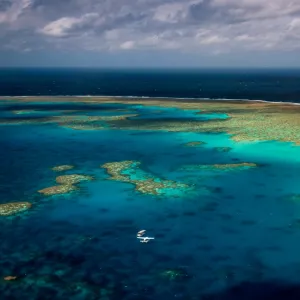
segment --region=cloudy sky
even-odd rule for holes
[[[300,0],[0,0],[0,66],[134,66],[215,66],[300,66]]]

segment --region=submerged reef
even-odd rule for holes
[[[131,117],[136,117],[139,115],[137,114],[126,114],[128,115],[124,115],[108,116],[91,116],[87,118],[89,122],[90,121],[99,121],[97,120],[104,121],[110,121],[121,120],[125,120]]]
[[[77,130],[102,130],[106,128],[106,127],[100,124],[87,125],[83,124],[60,124],[62,127]]]
[[[279,103],[244,101],[231,101],[179,99],[136,99],[105,97],[94,98],[81,99],[81,102],[91,105],[94,104],[122,104],[151,106],[169,108],[177,108],[185,110],[197,110],[204,116],[208,114],[220,113],[228,116],[228,118],[217,118],[198,121],[196,120],[184,120],[179,118],[175,120],[152,119],[154,120],[129,119],[130,117],[138,115],[106,116],[99,116],[93,117],[83,116],[62,116],[26,119],[27,118],[10,119],[6,118],[0,119],[0,124],[13,124],[56,123],[65,127],[82,130],[100,130],[108,127],[112,129],[153,130],[159,131],[182,132],[213,132],[228,133],[234,141],[280,141],[293,142],[300,146],[300,107],[295,105]],[[26,103],[39,101],[54,102],[74,102],[78,103],[78,98],[74,97],[26,97],[26,99],[14,97],[5,97],[0,99],[5,100],[26,102]]]
[[[27,114],[36,113],[39,111],[33,110],[16,110],[11,112],[14,114],[19,115]]]
[[[54,167],[50,170],[52,170],[56,172],[58,172],[70,170],[74,168],[74,166],[72,165],[62,165]]]
[[[184,146],[187,147],[197,147],[202,146],[206,144],[206,142],[200,141],[193,141],[191,142],[185,143]]]
[[[300,201],[300,195],[299,194],[295,195],[294,195],[289,198],[293,201],[298,201],[296,202]]]
[[[243,163],[223,164],[213,164],[209,165],[205,164],[197,165],[188,165],[184,166],[181,168],[182,170],[191,171],[203,170],[214,171],[226,171],[243,170],[257,167],[258,165],[254,163],[250,163],[244,162]]]
[[[233,149],[230,147],[214,147],[215,150],[219,152],[229,152]]]
[[[46,263],[41,263],[38,270],[34,271],[31,267],[33,263],[31,260],[23,260],[21,265],[32,271],[18,276],[10,275],[2,277],[0,280],[1,295],[2,299],[85,299],[110,300],[123,299],[128,293],[128,291],[121,282],[119,273],[111,275],[112,272],[99,272],[86,275],[82,269],[86,270],[86,266],[81,267],[79,271],[74,272],[74,267],[70,261],[74,260],[74,255],[70,253],[71,258],[63,256],[63,262],[57,258],[62,256],[58,249],[56,257],[52,258]],[[55,270],[55,267],[60,267],[61,269]],[[78,274],[82,275],[82,278],[78,278]]]
[[[49,118],[23,118],[19,117],[21,118],[14,118],[16,119],[10,118],[0,118],[0,125],[17,125],[36,124],[40,124],[45,123],[43,124],[51,123],[51,119]]]
[[[168,269],[161,272],[160,275],[163,279],[166,279],[170,281],[180,281],[186,279],[187,279],[190,277],[188,273],[182,268],[175,268],[173,269]]]
[[[105,169],[110,176],[109,180],[114,180],[134,184],[135,186],[135,190],[141,193],[145,194],[158,195],[167,194],[168,190],[172,190],[172,194],[188,189],[189,187],[187,184],[175,182],[175,181],[161,179],[153,176],[152,174],[147,173],[140,169],[140,162],[136,161],[123,161],[119,162],[111,162],[103,164],[101,167]]]
[[[28,202],[10,202],[12,203],[8,203],[0,204],[0,216],[8,216],[16,214],[27,210],[31,208],[32,206],[32,204]]]
[[[300,107],[288,104],[246,101],[219,101],[215,100],[211,101],[191,100],[178,100],[174,99],[166,100],[158,100],[150,99],[146,101],[138,99],[122,99],[104,98],[101,102],[108,103],[140,104],[147,106],[169,107],[192,110],[196,109],[200,110],[199,114],[218,113],[226,114],[228,119],[210,119],[206,121],[195,121],[175,120],[165,121],[156,120],[148,121],[143,123],[136,120],[129,120],[125,123],[116,123],[115,126],[122,128],[128,128],[142,130],[157,130],[179,132],[221,132],[230,134],[232,139],[236,141],[284,141],[293,142],[300,146]],[[94,102],[98,102],[97,98],[93,98]]]
[[[127,120],[128,118],[138,116],[137,114],[128,114],[126,115],[100,116],[75,115],[67,115],[44,117],[33,118],[24,117],[20,117],[16,119],[8,118],[4,118],[0,119],[0,125],[14,125],[37,124],[56,124],[62,127],[78,130],[101,130],[105,129],[110,128],[110,122],[123,121]]]
[[[67,128],[78,130],[101,130],[105,129],[110,128],[109,122],[112,121],[123,121],[128,119],[126,118],[134,117],[138,115],[136,114],[128,114],[126,115],[104,116],[71,116],[57,117],[58,123],[61,126]]]
[[[80,115],[81,116],[69,116],[57,117],[57,124],[62,127],[77,130],[102,130],[108,127],[108,126],[105,122],[101,121],[100,117],[95,116],[95,117]]]
[[[83,181],[90,181],[94,179],[94,177],[88,175],[76,174],[70,174],[68,175],[63,175],[56,177],[56,181],[59,185],[52,186],[38,191],[40,193],[46,196],[56,195],[65,194],[78,190],[78,187],[74,185],[77,184]]]
[[[300,194],[291,194],[293,195],[289,195],[282,198],[287,199],[291,201],[298,202],[300,201]]]

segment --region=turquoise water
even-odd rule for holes
[[[214,119],[225,119],[229,117],[225,114],[218,113],[210,114],[198,114],[201,110],[184,110],[176,108],[167,108],[154,106],[150,107],[146,107],[141,105],[134,105],[130,107],[132,107],[139,115],[135,117],[132,117],[132,119],[155,120],[155,119],[172,120],[193,120],[202,121]]]
[[[299,178],[300,148],[289,143],[271,142],[236,143],[227,134],[205,133],[185,133],[130,130],[112,130],[86,131],[60,127],[55,124],[35,124],[13,126],[1,124],[0,129],[1,145],[0,195],[1,203],[16,201],[29,201],[34,205],[27,212],[8,217],[0,216],[0,255],[0,289],[3,299],[196,299],[223,299],[220,295],[245,282],[252,282],[259,285],[265,282],[299,284],[300,256],[300,202],[291,197],[300,193]],[[75,109],[86,111],[93,115],[107,115],[113,109],[122,109],[139,114],[139,119],[147,122],[148,118],[165,117],[180,120],[188,118],[203,122],[210,118],[219,118],[218,114],[198,115],[193,112],[165,108],[102,104],[97,106],[49,103],[44,106],[39,103],[39,109],[45,111],[29,117],[34,118],[57,111],[70,110],[69,114],[81,114]],[[100,165],[110,162],[119,162],[128,160],[139,161],[141,166],[131,176],[131,180],[139,180],[149,174],[158,181],[169,180],[186,184],[191,188],[182,193],[175,189],[158,195],[143,194],[135,190],[135,184],[113,180]],[[95,180],[78,184],[80,191],[65,195],[47,196],[39,195],[38,190],[55,185],[55,176],[75,173],[95,176]],[[256,163],[257,167],[241,170],[185,170],[184,166],[242,163]],[[142,229],[147,230],[147,235],[156,238],[146,243],[140,243],[135,234]],[[6,118],[10,111],[17,109],[2,102],[0,118]],[[53,172],[52,167],[66,164],[74,165],[74,169],[63,172]],[[185,147],[186,142],[202,141],[206,143],[197,147]],[[6,276],[17,276],[17,280],[9,281],[1,280]],[[34,104],[23,104],[18,109],[31,109]],[[217,147],[231,147],[228,152],[217,151]],[[166,275],[168,271],[173,271],[178,275],[171,278]],[[11,114],[10,118],[19,118],[23,116]],[[123,113],[118,110],[114,115]]]

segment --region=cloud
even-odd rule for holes
[[[205,38],[200,40],[200,44],[206,45],[215,44],[223,43],[229,40],[227,39],[229,38],[221,37],[216,35],[212,35],[210,36],[209,36]]]
[[[66,37],[74,35],[78,35],[79,33],[80,32],[91,27],[98,16],[98,14],[96,13],[91,13],[83,15],[79,18],[69,17],[64,17],[49,23],[40,30],[40,32],[46,35],[56,37]]]
[[[57,49],[91,51],[116,51],[176,49],[176,51],[189,52],[223,53],[247,50],[264,51],[292,51],[300,49],[300,0],[294,0],[153,0],[19,0],[1,0],[0,5],[0,48],[7,48],[22,51],[26,49],[33,51],[41,48],[56,51]]]
[[[31,2],[31,0],[20,0],[10,1],[6,0],[2,2],[0,2],[0,24],[3,23],[11,23],[16,22],[19,16],[30,6]]]
[[[135,48],[135,42],[133,41],[127,41],[123,43],[120,45],[121,50],[122,49],[131,49]]]
[[[157,21],[171,23],[177,23],[182,20],[186,17],[186,14],[185,5],[181,3],[173,3],[171,4],[164,4],[157,7],[154,11],[153,19]]]

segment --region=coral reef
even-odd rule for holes
[[[148,101],[121,99],[108,98],[103,100],[106,103],[116,103],[114,102],[129,104],[141,104],[147,106],[171,107],[192,110],[197,109],[202,111],[199,113],[221,113],[226,114],[230,117],[226,119],[214,119],[203,122],[187,121],[180,120],[176,121],[155,121],[144,123],[137,122],[136,120],[129,120],[125,123],[118,123],[114,125],[120,128],[128,128],[142,130],[157,130],[179,132],[225,132],[230,134],[233,140],[238,141],[271,141],[275,140],[282,141],[294,142],[299,145],[300,143],[300,107],[288,104],[274,103],[238,101],[208,101],[194,100],[176,101],[175,99],[167,100],[155,100],[149,99]],[[95,98],[95,102],[100,101]]]
[[[70,170],[74,168],[74,166],[72,165],[62,165],[54,167],[50,170],[52,170],[56,172],[58,172]]]
[[[63,127],[78,130],[101,130],[106,129],[110,127],[109,124],[110,121],[123,121],[130,117],[137,116],[136,114],[128,114],[126,115],[104,116],[68,116],[56,117],[55,119],[58,124]]]
[[[17,276],[5,276],[3,279],[6,281],[12,281],[17,279]]]
[[[87,120],[90,121],[112,121],[121,120],[125,120],[131,117],[135,117],[139,115],[137,114],[128,114],[126,115],[107,116],[91,116],[87,117]]]
[[[38,191],[39,193],[44,195],[47,196],[56,195],[65,194],[69,193],[78,189],[76,186],[70,185],[55,185],[57,186],[52,186]]]
[[[200,141],[193,141],[191,142],[185,143],[184,146],[187,147],[197,147],[202,146],[206,144],[206,142]]]
[[[90,181],[94,179],[93,177],[88,175],[75,174],[72,174],[68,175],[63,175],[56,177],[56,181],[58,184],[65,185],[73,185],[79,183],[83,181]]]
[[[22,212],[27,210],[31,208],[32,206],[32,204],[28,202],[10,202],[12,203],[8,203],[0,204],[0,216],[8,216]]]
[[[84,124],[65,124],[61,123],[60,126],[66,128],[77,130],[102,130],[106,128],[106,127],[99,124],[88,125]]]
[[[144,194],[159,195],[167,193],[166,189],[167,190],[184,190],[190,188],[187,184],[175,182],[175,181],[161,179],[155,177],[151,174],[149,174],[139,169],[140,162],[134,161],[123,161],[119,162],[112,162],[103,164],[101,167],[105,169],[110,176],[109,180],[115,180],[123,182],[130,183],[135,185],[135,190],[139,192]]]
[[[120,174],[123,172],[121,171],[127,170],[133,167],[136,167],[140,165],[140,162],[132,161],[128,160],[128,161],[115,162],[111,162],[103,164],[101,167],[107,170],[106,171],[111,177],[108,179],[112,180],[128,182],[128,176]]]
[[[230,147],[214,147],[215,150],[219,152],[229,152],[233,149]]]
[[[300,201],[300,194],[291,194],[293,195],[289,195],[285,197],[282,198],[287,199],[291,201],[298,202]]]
[[[121,288],[119,280],[116,276],[106,276],[98,272],[96,276],[82,276],[83,278],[77,278],[73,274],[75,273],[67,257],[65,257],[66,263],[59,262],[59,259],[51,259],[51,262],[38,267],[43,271],[38,270],[17,276],[5,276],[0,282],[0,286],[2,299],[22,299],[25,295],[26,299],[40,299],[43,293],[42,299],[97,299],[101,300],[122,299],[122,296],[126,295],[126,290]],[[25,260],[21,263],[29,268],[30,268],[31,261]],[[60,266],[63,270],[58,270],[53,269],[53,273],[48,272],[54,267],[53,266]],[[63,276],[66,270],[69,272],[68,276]],[[45,295],[45,290],[48,293]]]
[[[38,111],[34,110],[16,110],[11,112],[14,114],[21,115],[26,114],[35,113]]]
[[[145,122],[128,118],[137,115],[107,116],[98,116],[94,117],[80,116],[62,116],[47,118],[12,120],[5,119],[0,120],[0,124],[22,124],[43,123],[58,123],[59,125],[75,129],[88,130],[100,130],[106,127],[96,123],[102,121],[107,122],[115,129],[151,130],[181,132],[225,132],[230,134],[232,139],[236,141],[274,141],[272,140],[293,142],[300,146],[300,107],[288,104],[244,101],[219,101],[215,100],[211,101],[191,100],[161,99],[149,99],[146,101],[139,99],[117,98],[107,97],[99,98],[95,97],[92,99],[82,99],[82,102],[89,104],[107,104],[111,103],[118,104],[129,104],[162,107],[169,107],[187,110],[200,110],[199,114],[216,113],[220,113],[228,115],[228,119],[212,119],[205,121],[167,120],[153,120]],[[40,97],[28,97],[25,99],[17,98],[11,98],[15,101],[38,102],[44,100],[54,102],[72,102],[79,100],[74,97],[54,97],[50,98]],[[4,100],[10,100],[9,99],[0,98]]]
[[[51,125],[33,128],[10,128],[7,132],[7,145],[3,149],[5,166],[1,183],[2,199],[22,199],[19,194],[33,204],[33,208],[23,214],[32,218],[0,217],[1,231],[0,294],[2,299],[119,299],[193,299],[224,298],[240,288],[240,283],[271,278],[275,273],[283,278],[297,278],[297,258],[285,259],[296,248],[300,221],[296,211],[298,203],[284,203],[278,197],[289,195],[300,201],[297,185],[297,147],[270,143],[234,148],[233,154],[222,153],[227,144],[225,135],[210,135],[208,145],[203,148],[184,148],[183,143],[189,140],[205,139],[197,134],[162,134],[138,132],[92,132],[91,136],[68,130],[58,130]],[[95,166],[95,160],[102,164],[109,161],[96,171],[97,177],[108,179],[97,187],[94,183],[90,197],[71,197],[93,177],[74,173],[93,174],[91,170]],[[147,121],[111,120],[109,124],[118,124],[117,128],[147,128]],[[135,237],[137,231],[144,228],[153,233],[156,242],[141,245]],[[191,197],[190,189],[194,181],[197,194],[203,185],[211,194]],[[50,195],[73,192],[67,202],[53,201]],[[184,164],[196,164],[197,172],[177,172],[176,168]],[[66,164],[74,162],[75,166],[85,163],[83,170],[65,168]],[[212,122],[191,122],[189,126],[211,126]],[[180,201],[168,201],[174,193],[180,192]],[[98,121],[91,121],[82,126],[94,128]],[[150,118],[148,126],[155,128],[157,123]],[[188,119],[184,118],[174,123],[174,128]],[[260,237],[271,236],[264,244]],[[39,195],[31,191],[45,188]],[[207,291],[216,291],[216,295],[206,295]],[[271,153],[270,157],[265,156],[264,149]],[[136,159],[142,162],[132,160],[116,162],[125,159]],[[165,119],[167,129],[170,120]],[[251,290],[246,285],[246,293]],[[34,216],[31,210],[37,210]]]
[[[234,169],[238,168],[238,169],[242,168],[246,168],[257,167],[257,164],[253,163],[250,163],[245,162],[241,163],[225,164],[214,164],[212,165],[213,169]],[[203,167],[206,168],[206,167],[210,168],[209,164]]]
[[[204,164],[200,165],[190,165],[184,166],[181,168],[182,170],[193,171],[200,170],[217,171],[221,170],[222,171],[227,171],[242,170],[246,169],[253,168],[257,167],[258,165],[254,163],[250,163],[244,162],[242,163],[222,164],[214,164],[208,165]]]
[[[6,118],[0,119],[0,125],[17,125],[36,124],[46,124],[51,123],[53,122],[52,118],[48,117],[33,118],[29,118],[25,117],[24,118],[20,117],[21,118]]]
[[[123,121],[129,119],[127,118],[138,116],[137,114],[128,114],[126,115],[102,116],[73,115],[66,115],[45,117],[33,118],[27,119],[29,118],[7,119],[9,118],[0,119],[0,125],[14,125],[37,124],[56,124],[62,127],[78,130],[101,130],[106,129],[110,127],[109,123],[115,121]]]
[[[151,194],[156,195],[161,194],[165,191],[162,190],[169,189],[187,189],[188,185],[182,183],[178,183],[173,181],[167,180],[155,181],[154,177],[153,179],[141,180],[136,180],[132,181],[136,186],[136,190],[142,193],[147,194]]]
[[[101,130],[106,129],[110,126],[108,122],[113,121],[123,121],[128,119],[126,118],[137,116],[136,114],[129,114],[127,115],[103,116],[71,116],[57,117],[58,122],[60,126],[67,128],[78,130]]]
[[[173,268],[175,269],[170,269],[164,270],[164,271],[160,273],[160,276],[165,279],[172,281],[177,281],[185,279],[187,279],[190,277],[186,271],[182,268]]]
[[[58,184],[58,185],[53,186],[37,191],[41,194],[48,196],[54,195],[65,194],[78,190],[78,189],[79,188],[74,185],[77,184],[83,181],[90,181],[94,179],[94,177],[88,175],[76,174],[69,174],[67,175],[63,175],[59,176],[55,179]]]

